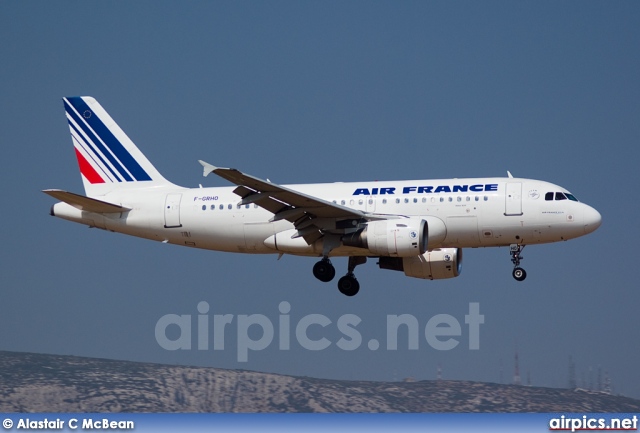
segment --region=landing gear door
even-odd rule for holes
[[[182,227],[180,220],[180,205],[182,194],[169,194],[166,196],[164,212],[165,220],[164,228],[173,228]]]
[[[505,201],[505,216],[518,216],[523,214],[522,209],[522,183],[518,182],[510,182],[506,184]]]

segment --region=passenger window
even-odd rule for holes
[[[345,205],[346,204],[345,200],[341,200],[341,205]]]
[[[382,202],[383,204],[387,204],[387,199],[383,199]]]
[[[488,196],[484,196],[484,201],[488,201]]]
[[[211,210],[215,210],[215,205],[211,205]]]
[[[361,198],[358,202],[359,205],[362,205],[363,204],[363,200]]]
[[[224,209],[224,205],[222,204],[220,204],[219,207],[220,210],[223,210]]]
[[[470,201],[470,197],[468,195],[466,198],[466,201]]]
[[[418,199],[416,198],[414,198],[413,201],[414,203],[418,203]]]
[[[206,210],[207,206],[205,205],[203,205],[202,208],[203,211]]]
[[[553,200],[554,197],[554,193],[552,192],[547,192],[545,195],[545,199],[546,201],[550,201]]]
[[[232,209],[233,205],[232,207],[232,204],[228,204],[228,209]]]
[[[440,197],[440,202],[444,202],[444,197]]]
[[[453,201],[453,198],[452,197],[448,197],[448,201],[451,202]]]
[[[425,197],[422,198],[422,203],[426,203],[427,202],[427,198]]]
[[[369,205],[373,205],[373,199],[369,199],[368,202]]]
[[[398,198],[396,198],[395,202],[396,200],[396,204],[399,204],[400,203],[400,199]]]
[[[457,202],[461,202],[462,200],[462,198],[458,196],[457,198]]]
[[[409,203],[409,199],[407,198],[405,198],[404,201],[404,203]]]
[[[556,192],[555,195],[555,200],[565,200],[566,198],[566,196],[561,192]]]

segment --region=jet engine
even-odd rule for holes
[[[401,257],[407,257],[418,256],[426,252],[428,245],[428,237],[427,222],[422,219],[411,218],[407,219],[398,219],[368,222],[364,228],[350,234],[342,236],[342,245],[367,249],[373,255],[378,256]]]
[[[438,248],[426,252],[418,256],[406,257],[379,257],[379,268],[405,272],[405,276],[424,279],[443,279],[456,277],[460,275],[462,262],[462,250],[459,248]]]

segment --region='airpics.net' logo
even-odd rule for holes
[[[196,320],[189,314],[165,314],[155,324],[155,337],[159,346],[166,350],[192,350],[192,329],[196,330],[197,350],[209,350],[212,341],[214,351],[225,350],[225,341],[229,342],[236,331],[237,362],[247,362],[250,351],[266,350],[276,339],[279,350],[290,350],[293,343],[309,351],[322,351],[333,345],[346,352],[360,349],[364,341],[363,330],[360,326],[362,319],[354,314],[345,314],[333,320],[322,314],[306,314],[294,323],[291,316],[291,303],[284,301],[278,305],[279,316],[275,321],[262,314],[209,314],[210,307],[208,302],[202,300],[197,306],[198,313]],[[436,314],[421,325],[418,318],[410,314],[388,314],[386,318],[386,350],[397,351],[399,346],[412,350],[418,350],[422,341],[434,350],[447,351],[458,347],[464,334],[462,322],[450,314]],[[484,315],[480,314],[479,303],[469,303],[469,313],[464,316],[464,322],[468,327],[468,350],[480,350],[480,325],[484,323]],[[372,351],[380,349],[382,345],[379,338],[369,338],[365,346]],[[292,333],[295,338],[292,343]]]

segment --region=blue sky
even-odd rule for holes
[[[0,320],[0,349],[254,370],[339,379],[393,380],[408,377],[433,380],[440,363],[444,378],[500,382],[512,379],[514,350],[519,348],[521,375],[535,385],[561,387],[568,383],[569,355],[575,360],[578,383],[595,380],[598,366],[608,371],[616,391],[640,399],[640,361],[636,247],[640,239],[636,225],[640,126],[640,5],[636,2],[150,2],[0,2],[0,119],[0,141],[5,152],[0,164],[4,179]],[[229,185],[222,179],[202,178],[198,158],[283,183],[501,176],[509,169],[515,176],[546,180],[563,186],[603,214],[603,227],[589,236],[565,243],[529,247],[523,252],[528,279],[520,284],[512,280],[508,249],[466,249],[462,276],[450,281],[422,281],[378,269],[372,261],[356,269],[362,292],[350,300],[311,276],[314,258],[247,256],[180,248],[90,229],[49,217],[52,199],[38,191],[49,187],[83,192],[60,98],[86,94],[97,98],[160,171],[173,182],[189,187]],[[349,353],[334,346],[314,353],[295,344],[286,352],[276,346],[251,354],[247,363],[237,362],[233,331],[223,351],[165,351],[154,339],[154,327],[163,314],[196,314],[199,301],[210,304],[210,314],[263,314],[277,324],[280,302],[290,302],[292,324],[307,314],[324,314],[334,325],[313,330],[335,342],[340,336],[334,324],[342,314],[358,315],[364,340],[385,336],[386,315],[412,314],[423,327],[435,314],[449,314],[463,323],[471,302],[478,302],[485,317],[478,351],[468,351],[465,327],[457,349],[436,351],[422,339],[419,350],[371,351],[365,345]],[[346,260],[336,259],[338,273],[345,272]]]

